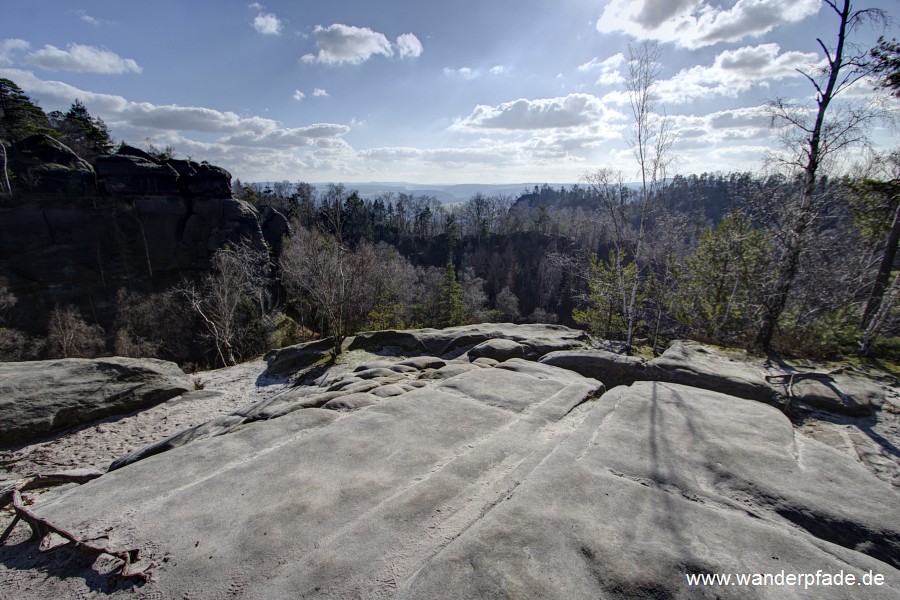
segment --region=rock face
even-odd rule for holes
[[[639,380],[607,390],[604,382],[549,363],[577,364],[562,354],[547,354],[543,363],[514,357],[499,363],[471,354],[481,338],[509,340],[538,353],[576,335],[558,328],[504,326],[370,333],[347,343],[370,348],[349,350],[327,372],[307,371],[296,387],[180,434],[121,464],[120,468],[33,508],[39,517],[87,539],[105,539],[111,548],[140,548],[153,579],[138,591],[148,597],[357,598],[852,598],[896,598],[900,590],[900,497],[896,488],[871,474],[855,457],[801,434],[779,410],[765,403],[679,383]],[[685,574],[782,573],[881,574],[885,584],[864,588],[783,586],[701,586],[688,584]],[[592,362],[669,377],[663,369],[588,353]],[[269,359],[286,371],[290,355],[305,369],[296,351]],[[375,338],[393,341],[392,349],[371,347]],[[123,596],[137,591],[126,586],[104,591]],[[443,347],[444,353],[401,350],[405,348]],[[705,386],[712,381],[700,371],[695,380]]]
[[[112,303],[119,288],[146,291],[165,289],[188,276],[208,270],[212,254],[226,243],[248,240],[258,248],[277,247],[288,230],[286,220],[272,209],[264,222],[254,207],[231,196],[230,173],[218,167],[181,160],[159,160],[136,148],[124,147],[116,154],[98,157],[95,170],[64,146],[45,136],[34,136],[19,143],[11,154],[11,167],[15,174],[14,195],[0,206],[0,272],[19,301],[10,316],[18,328],[43,336],[49,312],[57,305],[74,304],[105,327],[112,322]]]
[[[193,388],[191,380],[174,363],[152,359],[136,359],[114,357],[101,359],[67,359],[18,363],[0,363],[0,445],[5,446],[43,437],[69,427],[111,415],[120,414],[168,400]]]

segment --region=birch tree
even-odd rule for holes
[[[639,186],[636,199],[626,189],[620,176],[606,168],[587,175],[584,179],[601,198],[612,224],[614,249],[608,271],[617,287],[616,296],[621,301],[621,312],[627,353],[631,351],[636,329],[640,321],[640,299],[649,268],[646,253],[646,240],[649,234],[657,191],[665,183],[667,169],[672,159],[670,150],[675,138],[671,121],[657,112],[658,97],[654,88],[660,72],[660,48],[654,43],[646,42],[629,46],[628,74],[626,80],[626,88],[633,120],[631,135],[628,142],[638,166]],[[628,214],[633,215],[634,225],[628,222]],[[591,286],[594,291],[601,290],[602,286]],[[599,272],[594,264],[594,274]]]

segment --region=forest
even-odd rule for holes
[[[442,204],[432,197],[390,193],[364,199],[349,186],[334,183],[320,190],[304,182],[233,183],[233,196],[258,208],[269,207],[289,219],[291,232],[279,247],[262,250],[244,239],[216,250],[207,273],[186,275],[181,282],[163,291],[124,286],[117,291],[115,316],[105,327],[88,321],[74,305],[56,306],[42,335],[20,330],[12,316],[18,299],[0,278],[0,357],[10,360],[114,354],[172,359],[188,369],[235,364],[279,346],[329,336],[337,355],[345,338],[361,330],[450,326],[491,321],[556,323],[583,328],[617,352],[659,354],[670,340],[682,338],[797,356],[833,358],[857,355],[895,362],[900,356],[900,274],[896,267],[900,228],[900,151],[871,152],[839,176],[824,166],[858,140],[873,113],[828,112],[832,97],[863,76],[875,77],[886,96],[900,97],[897,42],[883,40],[861,60],[847,55],[831,55],[828,69],[814,78],[817,106],[802,113],[777,101],[771,102],[772,117],[786,136],[785,153],[759,172],[670,175],[674,137],[670,123],[656,112],[651,91],[660,51],[650,44],[631,47],[629,90],[634,121],[631,145],[640,178],[635,182],[619,170],[601,168],[586,173],[578,184],[566,187],[536,186],[517,197],[477,194],[461,204]],[[56,138],[89,162],[117,148],[104,123],[76,100],[68,112],[44,113],[14,82],[0,79],[0,143],[4,196],[16,195],[16,174],[6,167],[7,147],[38,132]],[[146,152],[161,159],[173,156],[175,148],[157,148],[147,140]]]

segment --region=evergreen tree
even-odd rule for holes
[[[703,339],[719,341],[733,340],[735,336],[744,335],[753,329],[761,312],[764,298],[763,291],[770,268],[771,247],[762,232],[753,229],[750,220],[741,213],[732,213],[724,218],[715,229],[707,229],[702,235],[695,251],[685,262],[684,270],[679,278],[679,295],[676,312],[678,319],[692,334]]]
[[[85,160],[91,162],[102,154],[110,152],[114,145],[105,122],[98,117],[92,117],[83,103],[76,99],[65,114],[55,110],[49,116],[49,121],[52,126],[59,131],[61,139],[68,147]]]
[[[889,42],[880,36],[877,46],[871,50],[873,72],[879,79],[879,86],[889,91],[894,97],[900,97],[900,45],[894,38]]]
[[[456,275],[455,266],[452,259],[448,258],[441,284],[441,292],[438,309],[439,313],[438,318],[438,322],[441,327],[457,326],[465,323],[465,305],[463,299],[463,287],[459,282]]]
[[[626,261],[621,250],[614,250],[607,261],[595,255],[590,257],[589,273],[587,277],[588,291],[581,308],[573,310],[572,317],[575,322],[585,326],[592,335],[608,339],[614,338],[619,339],[626,337],[628,329],[627,313],[629,296],[629,290],[637,285],[638,289],[636,303],[639,307],[644,301],[644,291],[639,284],[639,276],[637,267],[634,261]],[[636,320],[635,325],[644,325]]]
[[[8,79],[0,78],[0,141],[8,145],[35,134],[42,133],[54,135],[49,123],[47,115],[12,81]]]

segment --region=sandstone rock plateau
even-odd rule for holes
[[[29,510],[43,522],[110,549],[142,551],[130,572],[146,572],[148,581],[117,577],[121,562],[109,556],[79,561],[70,543],[41,553],[20,524],[0,552],[0,593],[19,598],[78,596],[94,591],[117,596],[160,598],[897,598],[900,591],[900,498],[897,476],[897,402],[889,385],[845,373],[815,377],[821,388],[796,392],[838,398],[817,404],[853,414],[810,412],[800,396],[792,401],[796,425],[778,407],[785,404],[784,368],[679,342],[659,359],[643,361],[596,351],[581,333],[555,326],[484,325],[449,329],[367,333],[348,340],[338,364],[328,364],[326,343],[271,353],[250,383],[267,395],[246,394],[247,405],[135,450],[103,476],[38,502]],[[685,573],[782,573],[881,574],[882,586],[690,586]]]

